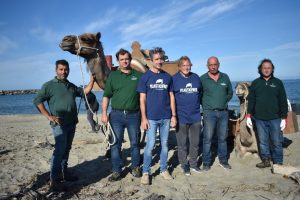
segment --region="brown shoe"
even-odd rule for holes
[[[167,169],[166,171],[162,172],[161,171],[161,176],[166,180],[172,180],[173,178],[169,173]]]
[[[141,184],[145,185],[149,185],[150,183],[149,178],[149,174],[145,173],[142,175],[141,182]]]
[[[263,159],[261,163],[256,164],[256,167],[260,168],[264,168],[271,167],[270,160],[268,159]]]

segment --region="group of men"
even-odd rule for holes
[[[163,179],[168,180],[174,179],[168,171],[168,142],[170,126],[175,128],[178,148],[178,159],[184,174],[188,176],[192,173],[197,173],[210,170],[212,163],[212,153],[211,148],[213,137],[217,136],[219,166],[229,171],[232,167],[228,162],[227,140],[228,134],[228,103],[233,96],[232,86],[228,75],[219,71],[220,62],[217,57],[211,56],[207,61],[208,72],[200,77],[191,71],[192,63],[189,57],[183,55],[178,62],[179,71],[173,77],[162,69],[165,58],[165,51],[160,47],[150,50],[150,58],[153,64],[146,73],[143,74],[130,67],[131,55],[127,50],[121,49],[115,54],[120,68],[112,72],[107,79],[102,102],[102,116],[101,121],[106,125],[109,121],[116,138],[116,143],[111,146],[111,155],[112,173],[108,181],[119,181],[122,177],[123,160],[121,151],[125,127],[127,130],[130,142],[131,154],[131,174],[135,177],[141,177],[141,183],[146,185],[150,184],[152,154],[156,141],[157,133],[159,133],[160,145],[160,173]],[[56,64],[56,78],[44,84],[34,101],[39,111],[50,121],[55,141],[55,149],[53,153],[50,172],[51,186],[54,190],[62,189],[62,181],[75,180],[74,176],[67,171],[67,164],[69,153],[74,135],[77,118],[75,98],[89,92],[93,88],[94,76],[84,90],[78,88],[67,80],[69,69],[68,63],[64,60],[58,60]],[[258,67],[260,77],[253,81],[250,91],[247,121],[248,128],[252,128],[252,120],[254,120],[258,131],[260,155],[263,161],[256,166],[261,168],[270,166],[270,160],[277,164],[283,164],[282,131],[286,127],[287,107],[287,101],[285,91],[282,82],[273,76],[274,66],[270,60],[264,59]],[[141,170],[141,162],[139,141],[141,128],[146,131],[146,144],[143,157],[143,167]],[[202,169],[198,164],[199,151],[202,122],[203,121],[203,130]],[[43,101],[48,101],[49,111],[44,106]],[[110,101],[112,110],[108,115],[108,108]],[[203,115],[203,120],[200,111],[200,105],[202,105]],[[268,144],[271,139],[272,145]]]

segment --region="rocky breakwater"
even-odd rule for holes
[[[16,95],[29,94],[33,94],[37,93],[38,89],[30,89],[26,90],[0,90],[0,95]]]

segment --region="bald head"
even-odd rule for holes
[[[212,56],[208,58],[207,62],[207,66],[208,66],[210,62],[215,62],[219,63],[219,61],[217,57],[213,56]]]
[[[209,57],[207,61],[207,65],[208,69],[211,74],[217,74],[219,72],[218,68],[219,70],[219,66],[220,64],[218,58],[214,56],[210,56],[212,57]]]

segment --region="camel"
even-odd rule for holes
[[[96,81],[98,85],[101,89],[104,89],[106,80],[109,74],[112,69],[107,63],[105,57],[102,44],[100,40],[101,36],[101,32],[95,33],[85,33],[79,36],[73,35],[68,35],[64,37],[59,45],[62,50],[66,51],[84,58],[87,62],[87,65],[90,72],[96,76]],[[142,50],[139,42],[135,41],[132,44],[132,58],[131,67],[143,73],[147,71],[152,65],[149,56],[149,50]],[[171,62],[167,61],[163,66],[163,70],[164,70],[172,75],[178,71],[178,61]]]
[[[248,82],[238,82],[236,88],[236,94],[238,97],[240,101],[240,117],[236,120],[232,120],[230,123],[236,122],[236,128],[234,133],[235,139],[235,151],[236,155],[242,158],[249,153],[258,153],[257,138],[256,139],[255,126],[253,129],[249,129],[246,124],[246,119],[247,105],[248,101],[247,98],[249,93],[249,89],[250,83]]]
[[[100,32],[94,34],[92,33],[86,33],[78,36],[74,35],[69,35],[64,37],[59,45],[62,50],[67,51],[71,53],[82,57],[86,60],[89,71],[93,74],[95,74],[96,82],[101,89],[104,89],[106,80],[111,70],[110,69],[107,64],[103,50],[102,43],[100,42],[101,34]]]

